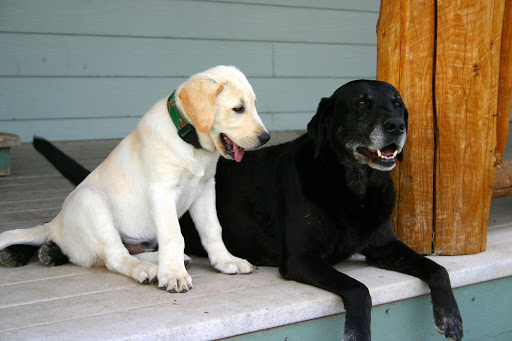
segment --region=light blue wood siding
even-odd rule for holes
[[[464,333],[464,340],[508,341],[512,340],[512,297],[510,290],[512,283],[512,277],[506,277],[501,279],[475,284],[454,289],[454,294],[460,310],[463,321]],[[371,326],[372,340],[377,341],[408,341],[412,340],[425,341],[447,340],[435,330],[430,295],[418,297],[377,306],[372,308]],[[340,340],[343,333],[345,314],[332,316],[234,337],[226,340],[233,341],[303,341],[316,340],[329,341]]]
[[[0,0],[0,131],[19,134],[23,141],[30,141],[34,133],[55,140],[113,138],[122,137],[134,128],[138,120],[155,101],[166,96],[190,75],[219,64],[236,65],[247,75],[258,97],[258,110],[268,128],[274,130],[304,129],[315,111],[321,97],[329,96],[337,88],[348,81],[359,78],[376,78],[376,27],[380,1],[321,0],[317,1],[297,0],[196,1],[140,0]]]

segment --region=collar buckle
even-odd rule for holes
[[[178,109],[174,97],[175,93],[174,91],[169,97],[167,101],[167,106],[169,114],[177,130],[178,135],[186,142],[192,145],[197,149],[201,149],[202,147],[199,142],[198,136],[196,131],[194,127],[182,116]]]

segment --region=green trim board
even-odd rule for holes
[[[0,176],[10,175],[10,148],[6,147],[0,147]]]
[[[454,289],[454,294],[456,298],[462,315],[464,327],[464,340],[482,340],[505,341],[512,340],[512,276],[499,279],[475,284]],[[372,307],[372,341],[388,341],[415,340],[420,341],[447,340],[435,330],[429,294],[418,297]],[[284,340],[288,341],[317,340],[327,341],[334,340],[340,340],[344,325],[344,313],[333,316],[312,320],[238,336],[226,339],[232,341],[263,341]]]

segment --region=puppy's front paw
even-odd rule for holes
[[[141,262],[133,268],[132,273],[132,277],[137,281],[142,284],[146,284],[153,283],[156,281],[158,269],[156,265],[152,263],[146,262]]]
[[[244,259],[238,258],[239,257],[230,256],[229,259],[217,262],[213,264],[214,268],[219,271],[226,274],[246,274],[254,272],[254,266],[250,263]]]
[[[159,269],[158,278],[159,288],[173,293],[184,293],[193,288],[192,280],[184,268],[177,270],[171,270],[167,269],[165,272],[163,269]]]
[[[448,313],[447,310],[442,308],[439,308],[434,310],[435,327],[439,333],[443,334],[447,339],[457,341],[461,340],[463,336],[463,332],[462,319],[459,312],[457,308]]]

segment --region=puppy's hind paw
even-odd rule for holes
[[[184,258],[184,265],[187,270],[190,266],[192,262],[192,259],[188,256],[185,253]]]
[[[229,260],[221,261],[213,264],[214,268],[219,271],[226,274],[248,274],[254,272],[254,266],[250,263],[244,259],[239,258],[237,257],[231,256]]]

